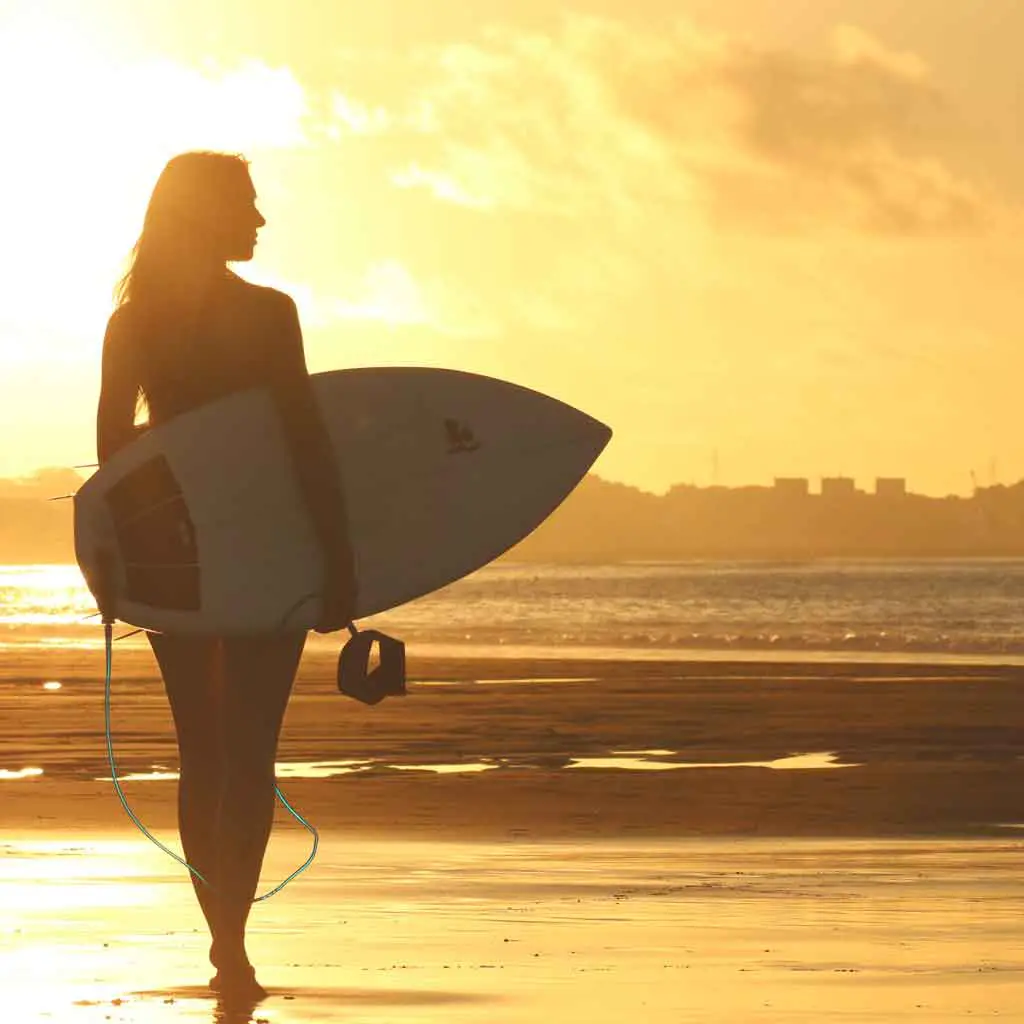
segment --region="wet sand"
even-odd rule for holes
[[[1012,1019],[1024,1001],[1023,830],[1024,784],[1024,691],[1018,669],[642,662],[410,660],[410,696],[369,709],[337,694],[330,660],[305,658],[281,744],[282,789],[322,833],[318,861],[295,884],[252,911],[252,953],[272,994],[251,1017],[272,1022],[578,1022],[618,1024],[642,1014],[646,1024]],[[9,658],[0,671],[0,770],[42,769],[43,775],[0,781],[0,975],[10,1020],[83,1022],[246,1021],[250,1016],[223,1016],[205,990],[205,938],[184,870],[137,835],[107,781],[98,652],[37,652]],[[176,763],[169,713],[149,655],[125,649],[115,661],[114,727],[121,774],[172,771]],[[127,794],[147,825],[175,848],[173,780],[126,782]],[[306,859],[310,836],[282,812],[263,873],[269,888]],[[847,767],[671,767],[685,763],[773,762],[809,752],[835,755],[815,762]],[[288,778],[314,762],[355,761],[355,771],[324,778]],[[570,766],[620,757],[630,768]]]
[[[340,1021],[356,1024],[429,1024],[490,1021],[496,1024],[614,1024],[642,1018],[647,1024],[775,1024],[1016,1019],[1024,992],[1020,870],[1023,842],[770,839],[488,844],[369,842],[330,832],[315,868],[286,892],[253,909],[250,947],[271,995],[252,1013],[222,1014],[202,984],[205,942],[184,881],[158,853],[136,842],[64,840],[43,848],[8,843],[1,851],[0,975],[7,1018],[25,1024],[56,1020],[74,1024],[265,1021],[286,1024]],[[267,875],[279,878],[306,854],[305,843],[277,836],[268,857]]]
[[[279,763],[357,761],[360,772],[316,779],[293,778],[282,770],[282,789],[316,824],[372,834],[476,839],[724,835],[993,835],[1001,824],[1024,822],[1024,676],[1018,668],[597,661],[410,661],[410,696],[368,708],[336,692],[332,659],[307,656],[285,721]],[[104,741],[99,651],[24,654],[0,670],[0,770],[42,769],[42,776],[1,782],[0,826],[96,830],[127,823],[109,783]],[[174,770],[177,757],[168,705],[149,652],[117,651],[112,720],[120,775]],[[743,767],[642,770],[569,766],[573,761],[655,750],[662,754],[632,758],[659,764],[765,762],[800,754],[830,753],[846,768],[795,770]],[[174,829],[174,781],[125,783],[132,802],[154,827]],[[482,766],[491,770],[437,775],[430,766]],[[49,680],[62,682],[61,690],[43,690]]]

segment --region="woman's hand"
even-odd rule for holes
[[[344,629],[353,621],[355,610],[356,588],[354,565],[350,549],[346,545],[342,550],[333,552],[326,560],[327,566],[320,618],[314,629],[318,633],[324,634]]]

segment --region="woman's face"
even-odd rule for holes
[[[256,194],[248,173],[243,173],[239,186],[230,190],[218,211],[218,229],[217,233],[218,257],[228,262],[252,260],[257,238],[257,232],[266,222],[256,206]]]

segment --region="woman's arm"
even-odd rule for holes
[[[343,628],[351,621],[355,608],[356,581],[354,561],[348,533],[347,508],[329,436],[319,412],[307,370],[297,307],[289,296],[277,293],[281,297],[280,326],[272,341],[275,353],[272,380],[272,392],[278,405],[300,486],[325,555],[326,583],[323,614],[316,630],[326,632]]]
[[[103,344],[101,371],[101,386],[97,412],[97,449],[98,461],[101,466],[117,451],[132,441],[136,435],[134,424],[136,402],[140,385],[135,365],[129,354],[128,340],[122,315],[115,311],[108,322]]]

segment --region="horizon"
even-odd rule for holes
[[[0,117],[6,152],[0,183],[5,228],[0,323],[0,432],[19,441],[0,451],[0,476],[18,478],[46,466],[92,462],[100,345],[115,286],[158,171],[176,151],[210,147],[248,155],[266,225],[253,263],[233,265],[245,278],[289,291],[300,307],[310,371],[361,365],[447,366],[495,376],[553,395],[611,425],[616,436],[594,468],[601,478],[659,494],[683,479],[705,487],[783,476],[907,477],[927,495],[971,494],[971,474],[990,482],[1024,477],[1017,387],[1024,310],[1016,300],[1018,268],[1024,261],[1024,140],[1016,130],[1019,73],[1014,41],[1024,29],[1024,6],[1003,0],[986,4],[834,0],[776,15],[758,0],[581,0],[571,6],[497,0],[472,8],[455,0],[398,0],[369,11],[353,1],[275,5],[226,0],[93,0],[8,0],[0,14],[0,81],[20,102]]]
[[[988,484],[977,483],[969,493],[950,492],[942,494],[930,493],[914,489],[912,481],[902,476],[884,477],[877,474],[859,478],[835,474],[820,474],[807,477],[793,477],[771,476],[767,480],[738,482],[713,482],[675,481],[663,490],[658,491],[625,481],[611,479],[599,472],[589,471],[583,479],[596,479],[602,483],[627,487],[655,497],[664,497],[674,490],[683,488],[739,490],[750,489],[771,489],[788,482],[802,482],[808,485],[807,497],[819,497],[825,481],[852,482],[856,494],[874,496],[876,486],[882,481],[895,481],[904,484],[906,496],[929,498],[939,500],[947,498],[970,498],[980,492],[996,488],[1010,488],[1024,484],[1024,478],[1007,482],[995,480]],[[0,500],[12,497],[24,500],[57,500],[70,494],[45,494],[48,480],[52,480],[51,490],[70,485],[74,479],[84,481],[93,467],[71,467],[45,466],[26,476],[0,477]],[[21,489],[28,494],[16,494]]]

